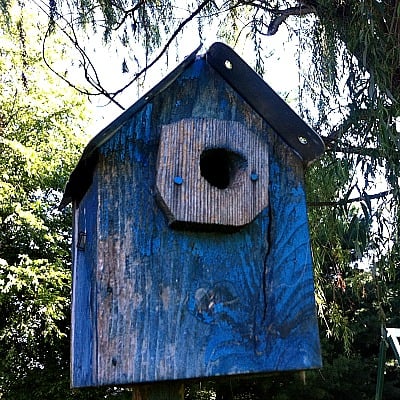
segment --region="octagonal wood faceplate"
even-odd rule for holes
[[[211,119],[184,119],[175,123],[162,126],[157,165],[156,184],[161,206],[168,218],[169,223],[177,226],[197,224],[225,227],[239,227],[250,223],[268,204],[268,144],[240,122]]]

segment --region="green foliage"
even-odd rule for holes
[[[326,353],[324,369],[320,370],[271,375],[265,377],[251,378],[230,378],[219,381],[193,385],[188,387],[185,398],[189,400],[203,400],[213,398],[224,400],[262,400],[267,398],[273,400],[287,400],[291,399],[306,400],[326,400],[349,399],[360,400],[373,399],[375,392],[375,369],[374,360],[365,361],[361,356],[346,357],[341,354],[330,359]],[[398,380],[391,380],[394,396],[400,392],[395,387]],[[334,355],[330,352],[329,356]]]
[[[55,211],[69,172],[76,161],[84,140],[82,133],[85,112],[84,101],[70,88],[56,86],[53,78],[41,62],[40,38],[43,27],[38,23],[36,28],[29,23],[30,16],[14,9],[10,11],[8,33],[2,32],[2,44],[0,62],[0,305],[0,399],[39,398],[67,398],[68,388],[68,345],[70,289],[70,259],[67,238],[70,234],[70,217]],[[21,30],[28,33],[21,42]],[[59,394],[61,387],[64,395]]]
[[[348,1],[334,8],[331,1],[319,1],[317,9],[318,18],[310,42],[313,46],[314,62],[310,78],[319,82],[311,97],[321,105],[319,119],[313,123],[327,133],[327,155],[308,171],[310,210],[310,221],[316,271],[316,285],[317,301],[324,331],[334,339],[334,343],[342,343],[344,352],[349,357],[359,353],[365,362],[372,363],[377,354],[378,333],[381,322],[393,326],[399,323],[396,297],[400,290],[396,279],[399,262],[398,244],[399,226],[398,212],[399,208],[399,163],[398,138],[394,123],[399,111],[398,100],[400,92],[396,80],[399,53],[397,23],[394,18],[392,5],[388,3]],[[341,111],[328,119],[326,112],[335,108]]]
[[[68,270],[70,259],[68,247],[70,232],[68,215],[55,211],[63,186],[81,151],[84,114],[83,100],[67,87],[59,87],[60,83],[43,68],[41,50],[37,46],[48,27],[58,54],[48,48],[44,51],[49,64],[56,65],[61,77],[67,76],[68,61],[56,57],[64,55],[68,46],[58,40],[57,32],[64,31],[78,49],[86,75],[93,76],[80,41],[98,31],[107,44],[119,42],[128,54],[123,64],[125,73],[132,69],[128,85],[141,76],[141,69],[167,52],[169,45],[188,40],[183,27],[192,22],[196,24],[200,38],[212,22],[225,42],[254,48],[254,66],[261,74],[268,55],[268,32],[271,23],[281,18],[289,30],[288,40],[297,38],[300,44],[298,55],[311,54],[304,65],[297,59],[303,84],[298,101],[306,119],[323,135],[327,145],[327,154],[308,169],[307,178],[309,213],[315,269],[316,295],[324,354],[324,370],[308,373],[305,387],[293,374],[247,383],[232,381],[228,388],[216,382],[188,391],[188,398],[203,398],[211,393],[237,394],[235,398],[367,399],[373,397],[380,323],[400,327],[399,302],[400,222],[400,143],[394,120],[399,117],[400,81],[400,18],[398,2],[368,0],[270,1],[192,1],[184,5],[169,1],[88,0],[67,2],[51,0],[43,5],[49,26],[41,25],[39,15],[29,16],[22,1],[17,6],[9,0],[0,0],[2,39],[0,54],[0,312],[4,316],[0,324],[0,398],[23,398],[29,392],[32,398],[90,398],[100,394],[94,391],[68,391],[68,318],[70,276]],[[399,368],[391,361],[386,379],[385,398],[398,398]],[[313,13],[284,15],[286,11],[300,6]],[[101,85],[91,81],[98,93],[106,93]],[[39,30],[27,22],[38,21]],[[100,395],[111,396],[114,391],[110,390]]]

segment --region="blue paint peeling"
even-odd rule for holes
[[[191,67],[184,71],[185,72],[181,75],[180,79],[195,79],[201,77],[201,76],[206,68],[206,62],[204,58],[198,58],[195,63],[193,63]]]

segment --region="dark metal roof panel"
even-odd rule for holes
[[[320,136],[299,117],[280,96],[276,94],[270,86],[251,68],[230,48],[226,45],[221,43],[216,43],[211,46],[206,55],[208,63],[221,74],[224,79],[265,119],[282,138],[301,158],[304,162],[309,162],[320,156],[324,151],[324,144]]]

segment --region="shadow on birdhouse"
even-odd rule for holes
[[[318,135],[300,119],[242,59],[224,44],[216,43],[203,55],[192,54],[152,90],[95,137],[87,146],[67,185],[62,206],[72,201],[74,211],[73,244],[72,348],[71,365],[73,387],[126,384],[229,375],[258,374],[321,367],[321,360],[314,297],[313,277],[303,178],[304,166],[323,152],[323,144]]]

